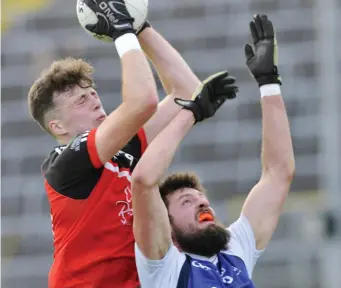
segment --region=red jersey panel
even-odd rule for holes
[[[49,288],[69,288],[73,287],[86,288],[135,288],[139,286],[134,253],[134,241],[132,227],[133,217],[130,184],[132,171],[147,145],[145,135],[142,129],[130,142],[109,161],[102,166],[98,156],[95,145],[95,135],[96,129],[78,136],[66,146],[56,147],[42,167],[45,178],[45,186],[51,210],[52,227],[54,239],[54,260],[49,275]]]

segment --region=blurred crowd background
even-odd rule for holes
[[[241,89],[237,100],[227,102],[215,118],[196,126],[181,146],[171,170],[190,170],[198,173],[209,192],[208,196],[222,221],[227,225],[236,219],[246,195],[260,177],[261,114],[259,90],[247,71],[242,46],[250,41],[248,24],[254,13],[266,12],[276,25],[279,45],[280,72],[284,83],[282,90],[291,124],[296,160],[296,177],[273,240],[259,261],[254,271],[254,278],[257,288],[341,288],[341,108],[341,26],[341,0],[150,0],[149,18],[153,26],[163,34],[179,51],[202,80],[212,73],[226,68],[237,77]],[[52,237],[48,203],[43,187],[40,165],[56,143],[30,119],[27,108],[28,89],[41,70],[57,59],[68,56],[85,58],[95,66],[95,81],[107,112],[112,111],[120,102],[120,64],[114,46],[94,39],[81,29],[76,18],[75,0],[2,0],[1,71],[1,131],[2,135],[1,154],[2,181],[1,186],[1,231],[2,255],[1,260],[2,288],[34,288],[47,287],[47,276],[52,259]],[[165,97],[159,82],[160,96]]]

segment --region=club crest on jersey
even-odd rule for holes
[[[118,215],[121,219],[121,223],[124,225],[132,225],[132,221],[133,211],[131,204],[132,200],[132,196],[131,189],[128,187],[126,187],[124,191],[125,195],[125,200],[116,202],[116,205],[123,205]]]

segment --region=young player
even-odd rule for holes
[[[197,177],[188,173],[171,175],[159,186],[160,180],[169,166],[178,146],[197,118],[196,101],[179,103],[187,110],[181,111],[171,123],[155,138],[138,163],[132,175],[132,185],[134,220],[135,250],[137,267],[142,287],[155,288],[187,288],[254,287],[251,277],[255,263],[269,241],[274,231],[293,178],[294,168],[294,158],[288,121],[280,91],[280,81],[277,69],[277,46],[273,26],[266,16],[257,15],[250,24],[255,50],[249,45],[244,46],[248,68],[260,86],[263,123],[263,131],[262,156],[263,172],[260,180],[247,197],[239,219],[226,230],[217,220]]]
[[[180,56],[165,39],[146,23],[138,35],[138,42],[132,27],[133,20],[129,15],[124,5],[115,5],[112,12],[119,21],[106,27],[109,20],[101,17],[97,25],[88,28],[112,37],[121,60],[122,72],[122,104],[114,111],[107,116],[96,92],[92,78],[92,67],[82,60],[70,58],[54,62],[35,82],[29,91],[29,108],[33,117],[43,129],[54,137],[59,143],[43,164],[42,169],[45,179],[45,187],[50,205],[54,240],[54,261],[49,274],[49,288],[67,287],[94,288],[118,287],[130,288],[139,286],[133,247],[131,193],[130,188],[131,172],[149,143],[175,116],[182,108],[174,102],[175,97],[189,99],[200,82]],[[157,93],[152,73],[144,53],[150,58],[157,70],[166,90],[169,95],[157,106]],[[100,11],[95,1],[85,0],[94,12]]]

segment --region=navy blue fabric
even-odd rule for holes
[[[256,288],[248,275],[246,267],[243,261],[239,257],[222,253],[217,254],[218,260],[217,266],[209,261],[195,259],[187,255],[179,277],[177,288],[222,288],[226,287],[233,288]]]
[[[178,283],[176,288],[186,288],[188,284],[189,277],[191,273],[191,257],[186,254],[186,260],[184,263],[180,272]]]

